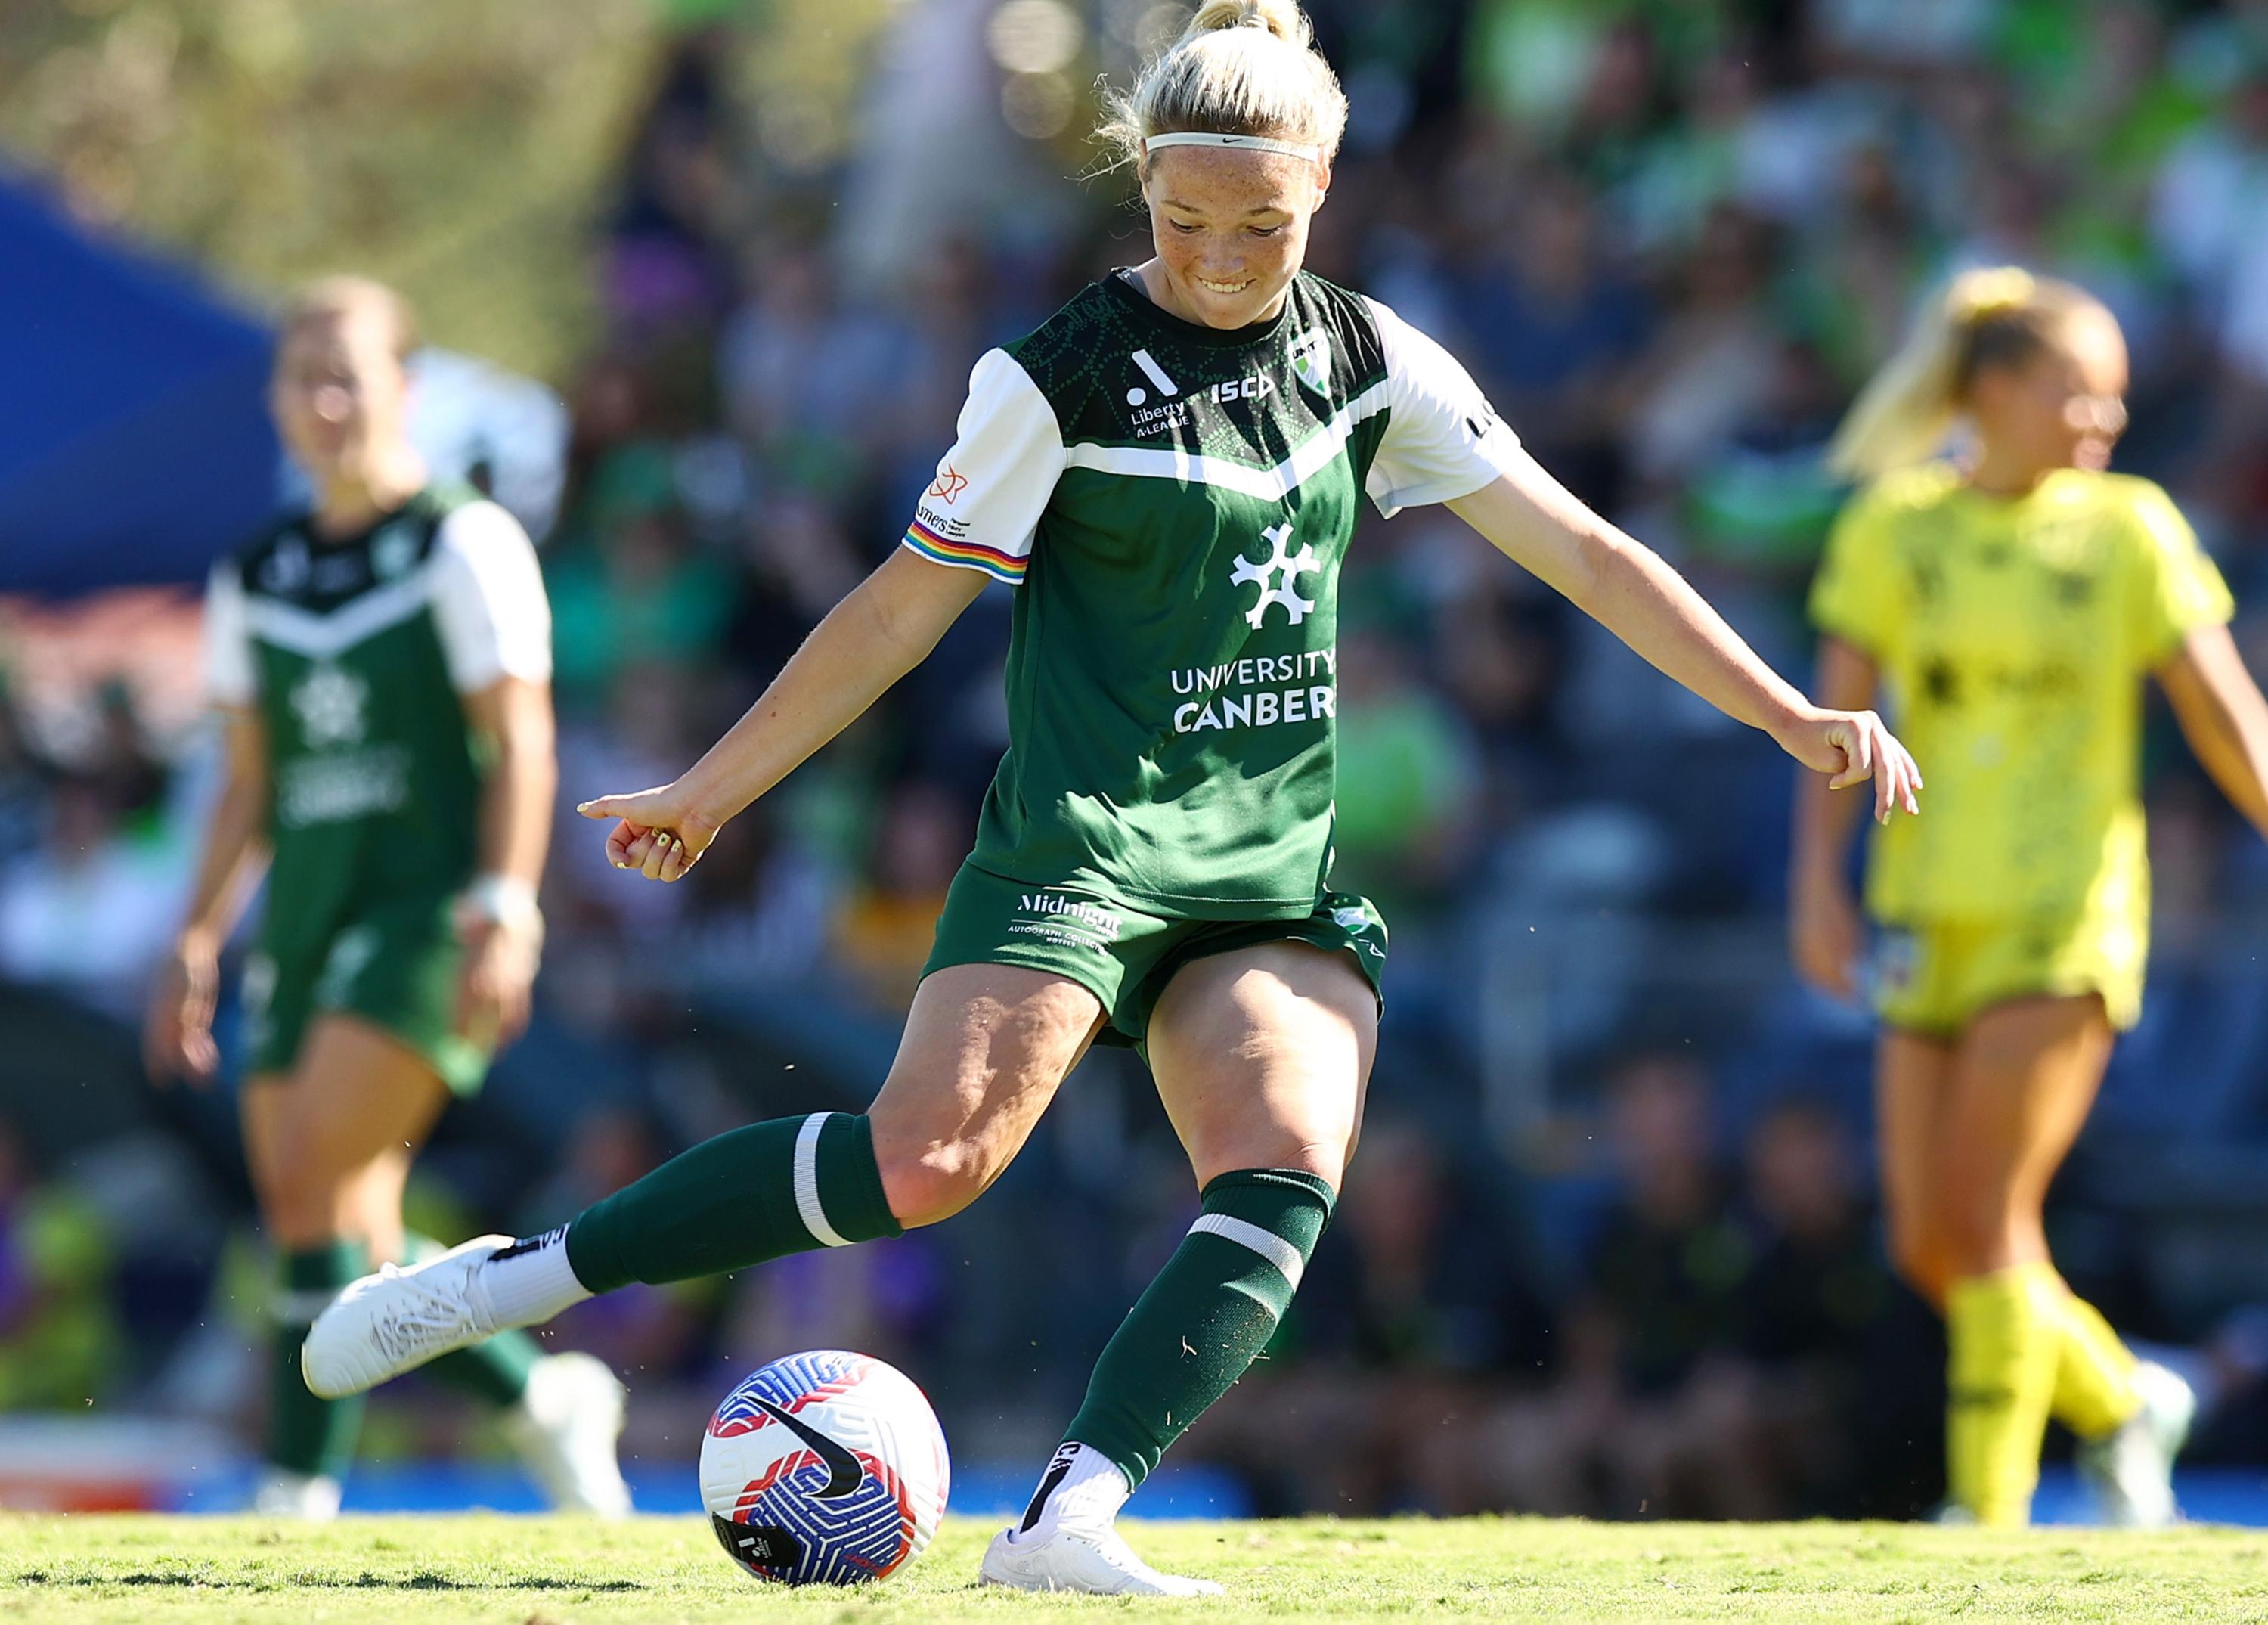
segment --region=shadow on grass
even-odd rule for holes
[[[288,1581],[224,1579],[193,1572],[177,1573],[134,1572],[120,1574],[77,1573],[55,1577],[32,1570],[18,1577],[18,1584],[81,1587],[128,1586],[197,1588],[213,1591],[270,1591],[278,1589],[387,1591],[463,1592],[554,1592],[582,1594],[640,1592],[650,1588],[634,1580],[577,1580],[527,1577],[468,1582],[425,1570],[398,1580],[364,1572],[353,1577],[327,1578],[298,1574]]]

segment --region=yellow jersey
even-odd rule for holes
[[[1951,466],[1937,463],[1886,476],[1859,495],[1836,522],[1809,602],[1815,625],[1870,656],[1881,674],[1894,729],[1914,754],[1926,782],[1925,815],[1874,831],[1866,898],[1875,918],[1896,922],[2077,915],[2140,927],[2147,916],[2148,881],[2139,764],[2143,678],[2174,656],[2191,631],[2229,620],[2234,604],[2223,580],[2168,495],[2146,479],[2073,469],[2056,471],[2022,498],[2000,499],[1972,490]]]

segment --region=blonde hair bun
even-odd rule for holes
[[[1106,92],[1106,117],[1094,134],[1112,153],[1108,166],[1141,163],[1147,137],[1179,131],[1250,136],[1315,148],[1327,165],[1336,150],[1347,120],[1346,99],[1335,74],[1314,48],[1310,21],[1294,0],[1204,0],[1179,37],[1141,70],[1130,93]]]
[[[1304,49],[1312,44],[1312,29],[1309,22],[1294,0],[1204,0],[1180,37],[1184,41],[1198,35],[1236,27],[1261,27],[1283,41]]]
[[[2031,273],[2016,266],[1977,268],[1955,276],[1947,290],[1944,301],[1946,318],[1956,326],[1971,326],[1987,317],[2020,310],[2033,302],[2040,284]]]

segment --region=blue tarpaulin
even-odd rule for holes
[[[214,557],[256,531],[277,508],[279,451],[263,405],[272,337],[261,323],[179,268],[88,232],[29,184],[0,176],[0,591],[63,595],[125,584],[199,581]]]

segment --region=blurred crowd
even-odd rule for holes
[[[1942,1351],[1931,1318],[1886,1275],[1868,1174],[1867,1023],[1796,988],[1779,948],[1791,769],[1763,742],[1687,698],[1435,509],[1365,526],[1343,587],[1338,876],[1381,902],[1396,937],[1370,1124],[1337,1219],[1276,1349],[1182,1450],[1239,1474],[1267,1509],[1513,1508],[1618,1516],[1902,1515],[1935,1498]],[[1928,292],[1964,265],[2016,262],[2084,283],[2126,324],[2135,366],[2124,466],[2167,483],[2232,580],[2256,672],[2268,661],[2268,4],[2257,0],[1320,0],[1310,8],[1354,106],[1310,268],[1381,298],[1462,357],[1548,468],[1681,566],[1784,671],[1808,671],[1802,591],[1842,494],[1818,458],[1840,410]],[[916,0],[887,26],[849,157],[814,165],[785,120],[742,93],[730,24],[689,31],[659,74],[593,244],[605,333],[574,380],[568,497],[544,556],[555,613],[564,798],[666,781],[747,705],[821,614],[891,547],[951,434],[970,364],[1103,270],[1148,253],[1122,176],[1092,177],[1074,87],[1179,26],[1173,5]],[[537,1026],[445,1129],[414,1190],[426,1230],[542,1228],[714,1129],[789,1109],[860,1104],[878,1080],[1005,734],[1005,588],[992,588],[901,690],[720,839],[692,884],[660,889],[610,872],[591,829],[563,816],[544,899],[552,930]],[[0,1023],[70,1087],[0,1098],[0,1407],[126,1400],[226,1414],[247,1393],[255,1304],[225,1092],[153,1094],[134,1081],[129,1023],[178,908],[199,794],[195,766],[161,761],[119,693],[59,762],[0,716],[0,812],[21,835],[0,885]],[[863,1347],[918,1370],[964,1453],[1043,1447],[1097,1348],[1186,1222],[1195,1195],[1138,1066],[1108,1054],[1087,1063],[1000,1188],[944,1230],[675,1290],[637,1289],[573,1311],[555,1333],[614,1359],[634,1385],[633,1451],[684,1456],[729,1370],[811,1342]],[[2124,1329],[2189,1346],[2220,1403],[2202,1450],[2262,1459],[2268,1019],[2255,988],[2268,853],[2218,801],[2161,724],[2149,756],[2160,936],[2151,1001],[2057,1200],[2058,1257]],[[401,1451],[458,1447],[464,1419],[430,1392],[379,1408]]]

